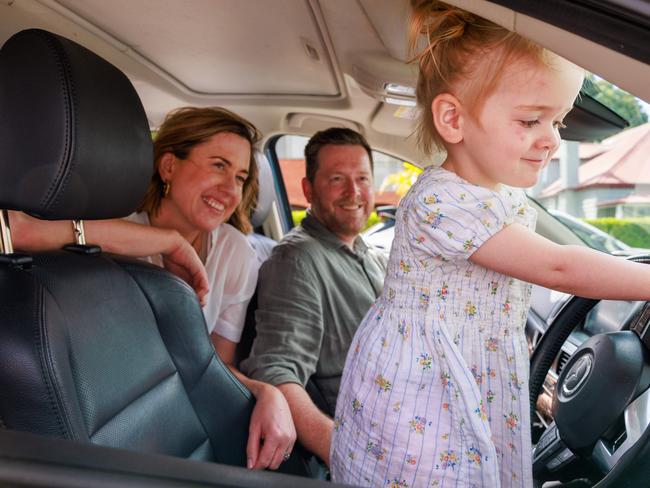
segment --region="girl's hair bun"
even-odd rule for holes
[[[478,113],[484,100],[495,87],[507,63],[519,58],[525,57],[544,63],[544,50],[539,45],[484,18],[438,0],[411,0],[412,9],[409,36],[409,50],[412,57],[411,61],[419,64],[419,74],[415,96],[422,109],[418,125],[418,142],[424,153],[429,153],[433,148],[444,149],[444,142],[436,129],[429,109],[434,98],[441,93],[451,93],[460,99],[474,114]],[[417,46],[420,37],[424,37],[424,47]]]
[[[440,44],[462,37],[465,33],[468,26],[479,24],[482,19],[471,13],[443,2],[432,0],[411,0],[413,11],[411,19],[410,42],[410,52],[414,53],[417,48],[417,42],[420,35],[425,36],[427,47],[414,57],[414,60],[431,53]]]

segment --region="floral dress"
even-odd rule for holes
[[[383,293],[366,315],[355,336],[346,363],[337,404],[331,455],[333,481],[363,486],[392,487],[532,487],[530,423],[528,401],[528,356],[524,327],[530,299],[530,285],[471,263],[468,259],[488,238],[514,222],[534,229],[536,215],[522,190],[502,187],[497,192],[471,184],[445,169],[429,166],[401,202]]]

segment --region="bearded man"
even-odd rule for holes
[[[347,128],[331,128],[314,134],[305,148],[306,174],[302,181],[302,188],[310,207],[304,220],[282,239],[259,271],[256,334],[250,357],[241,363],[241,369],[251,377],[277,386],[284,394],[290,407],[300,443],[328,464],[334,414],[341,376],[349,346],[361,320],[381,291],[386,268],[386,260],[382,253],[370,247],[359,235],[374,207],[373,164],[371,149],[362,135]]]

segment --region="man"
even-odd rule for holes
[[[348,348],[360,321],[381,291],[387,262],[381,253],[368,247],[359,235],[374,207],[372,151],[361,134],[349,129],[332,128],[315,134],[305,148],[306,176],[302,181],[303,192],[311,207],[301,225],[294,229],[275,247],[271,256],[260,269],[258,285],[258,308],[256,314],[256,336],[250,356],[240,367],[251,377],[278,386],[288,401],[301,444],[329,464],[329,449],[337,394]]]

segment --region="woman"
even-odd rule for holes
[[[241,335],[247,306],[256,286],[258,262],[244,235],[250,231],[249,215],[257,199],[257,168],[252,149],[261,136],[251,123],[225,109],[185,107],[171,112],[165,119],[154,142],[154,173],[143,202],[137,212],[123,220],[85,221],[86,238],[109,252],[138,257],[145,257],[155,264],[163,265],[193,286],[203,303],[207,327],[217,353],[238,379],[248,387],[257,400],[251,419],[247,449],[248,467],[254,469],[277,468],[292,450],[296,435],[290,412],[284,396],[273,386],[247,378],[234,367],[235,349]],[[10,217],[15,237],[14,247],[26,250],[56,248],[72,240],[72,228],[68,223],[40,221],[12,211]]]

